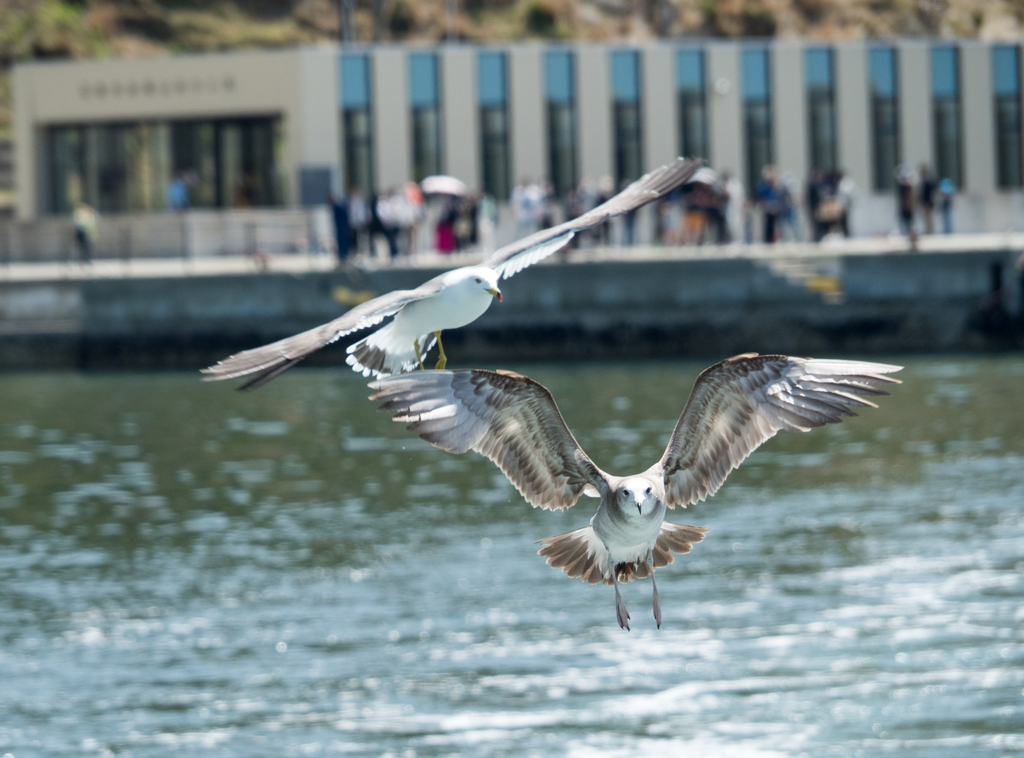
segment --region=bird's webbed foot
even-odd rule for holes
[[[447,359],[443,347],[441,339],[441,331],[439,330],[434,332],[435,337],[439,348],[439,357],[435,366],[435,370],[443,370],[446,366]]]
[[[621,597],[618,586],[617,578],[613,574],[613,578],[615,589],[616,614],[619,627],[629,631],[629,622],[630,616]]]
[[[651,578],[653,591],[653,613],[659,630],[662,622],[662,616],[659,595],[654,577],[654,568],[649,558],[648,563],[648,570]]]
[[[652,580],[653,592],[653,613],[659,630],[662,622],[662,615],[658,591],[656,585],[654,585]]]

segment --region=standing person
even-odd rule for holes
[[[483,194],[478,206],[478,230],[481,247],[484,254],[491,254],[495,249],[495,235],[498,221],[497,216],[497,205],[493,197],[488,194]]]
[[[533,206],[534,197],[529,180],[523,178],[513,190],[511,196],[511,202],[513,214],[517,229],[517,237],[522,238],[536,231],[535,212]]]
[[[896,168],[896,183],[898,214],[901,232],[909,236],[912,245],[916,243],[916,233],[914,227],[914,218],[915,200],[913,171],[906,165]]]
[[[331,209],[335,232],[337,260],[339,267],[348,259],[351,232],[349,207],[347,199],[343,196],[337,195],[328,195],[328,203]]]
[[[850,218],[854,201],[856,194],[856,186],[853,180],[843,172],[839,170],[838,175],[839,179],[837,187],[837,197],[842,207],[841,226],[841,230],[844,236],[848,238],[851,236],[850,231]]]
[[[166,204],[169,209],[177,211],[182,211],[186,210],[190,207],[189,192],[188,186],[183,175],[180,173],[174,176],[167,187],[166,196]]]
[[[779,195],[775,170],[773,166],[765,166],[762,172],[762,177],[755,190],[755,198],[761,206],[764,216],[763,239],[764,243],[774,243],[776,239],[776,229],[779,212]]]
[[[737,241],[744,242],[744,210],[746,199],[743,186],[740,180],[728,172],[722,172],[722,181],[728,200],[724,211],[727,223],[727,242]]]
[[[920,178],[919,187],[919,202],[924,223],[924,234],[934,234],[934,218],[935,196],[937,188],[937,182],[934,175],[926,164],[921,163],[919,173]]]
[[[539,229],[547,229],[554,225],[554,208],[555,202],[552,185],[547,179],[538,187],[538,210],[537,212]]]
[[[402,220],[401,224],[403,244],[403,254],[410,255],[418,253],[420,244],[419,235],[424,212],[425,201],[422,192],[418,183],[409,181],[404,186],[404,190],[399,196],[401,203]]]
[[[370,222],[370,211],[359,187],[352,187],[349,192],[348,205],[348,210],[350,234],[350,250],[358,254],[366,247],[363,242],[367,235]]]
[[[621,242],[622,246],[630,247],[634,245],[635,224],[637,209],[632,209],[622,215],[622,238]],[[620,190],[624,190],[629,184],[628,180],[623,180],[621,184]]]
[[[603,176],[598,184],[598,192],[595,207],[602,204],[612,197],[614,193],[614,180],[609,176]],[[599,244],[606,246],[610,245],[611,231],[610,221],[605,221],[596,228]]]
[[[445,204],[436,226],[435,247],[438,252],[444,254],[449,254],[457,249],[457,240],[455,232],[455,228],[458,218],[458,202],[456,198],[450,197],[445,200]]]
[[[776,224],[776,236],[777,240],[801,241],[801,232],[798,224],[796,208],[796,202],[794,198],[796,182],[791,174],[786,174],[777,181],[777,192],[778,198],[777,202],[778,212]]]
[[[72,218],[75,231],[75,237],[80,259],[83,264],[91,263],[93,248],[97,230],[98,218],[96,211],[90,206],[83,202],[78,202],[75,207]]]
[[[399,211],[397,205],[396,190],[390,189],[379,197],[376,204],[376,214],[379,220],[383,234],[387,242],[390,257],[395,258],[400,254],[399,245],[400,224]]]
[[[819,209],[822,201],[821,172],[817,169],[812,169],[808,177],[806,193],[805,197],[808,215],[808,222],[811,234],[811,239],[816,242],[822,238],[823,234],[819,217]]]
[[[940,196],[940,207],[942,216],[943,230],[943,234],[953,234],[952,208],[953,196],[955,192],[955,187],[950,178],[946,177],[940,183],[938,189]]]

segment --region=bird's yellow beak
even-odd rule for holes
[[[491,288],[486,291],[494,297],[497,298],[499,302],[503,302],[503,298],[501,292],[496,288]]]

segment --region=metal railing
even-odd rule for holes
[[[148,258],[192,258],[244,254],[273,254],[323,252],[335,249],[333,227],[326,207],[308,209],[192,210],[181,212],[100,215],[98,219],[91,254],[93,259],[117,259],[125,261]],[[71,217],[61,216],[27,220],[0,220],[0,264],[39,262],[66,262],[80,259],[81,255]]]

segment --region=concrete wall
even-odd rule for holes
[[[576,49],[576,84],[579,174],[581,179],[597,180],[606,176],[614,176],[612,113],[610,86],[610,65],[609,52],[604,46],[581,46]]]
[[[711,165],[720,171],[727,171],[743,180],[744,146],[740,74],[739,45],[731,43],[709,45],[706,52],[709,113],[708,129],[710,145]]]
[[[995,192],[996,179],[995,166],[995,145],[994,100],[992,85],[992,54],[990,46],[975,42],[963,42],[959,50],[962,130],[962,157],[964,169],[964,188],[968,202],[983,202],[982,198]]]
[[[548,148],[546,116],[544,96],[543,49],[540,45],[524,45],[511,48],[509,55],[510,141],[511,147],[510,178],[514,185],[522,179],[539,181],[548,175]]]
[[[859,42],[836,46],[834,56],[835,78],[836,134],[838,145],[837,159],[840,167],[854,182],[861,193],[870,193],[873,187],[870,102],[867,73],[868,60],[866,47]]]
[[[1024,345],[1021,272],[1013,265],[1020,251],[995,249],[972,253],[907,253],[837,256],[826,262],[841,286],[842,299],[827,299],[777,271],[777,262],[734,256],[714,259],[621,261],[538,265],[503,283],[505,299],[468,327],[446,333],[446,346],[461,362],[698,355],[721,356],[748,350],[819,354],[981,349]],[[409,268],[325,273],[200,276],[159,279],[110,279],[0,284],[0,366],[33,365],[30,361],[52,361],[53,335],[75,338],[62,359],[83,366],[166,365],[198,367],[236,350],[265,343],[333,319],[344,310],[336,300],[339,290],[379,292],[414,287],[439,271]],[[312,362],[342,363],[343,343],[315,355]],[[1005,286],[1000,299],[992,298],[993,275],[997,268]],[[6,349],[15,337],[23,349],[15,353]]]
[[[772,47],[770,54],[770,74],[773,150],[775,163],[783,175],[789,174],[795,181],[801,196],[809,159],[808,120],[806,90],[804,86],[804,49],[802,45],[780,44]],[[793,86],[793,82],[799,82],[801,86]]]
[[[680,154],[679,99],[676,83],[676,62],[673,48],[665,45],[643,49],[641,66],[642,82],[643,133],[646,170],[652,170],[668,163]]]
[[[408,76],[408,62],[404,51],[398,48],[380,48],[373,52],[372,69],[374,136],[374,150],[376,158],[375,175],[377,186],[381,190],[401,186],[411,174],[411,127],[409,111]]]
[[[445,172],[461,178],[473,190],[478,189],[482,181],[481,156],[479,134],[479,110],[477,106],[478,75],[476,54],[472,49],[458,46],[446,46],[441,49],[440,68],[444,131],[443,135],[444,141]],[[472,93],[467,98],[464,93]]]
[[[343,181],[340,170],[342,164],[339,107],[339,79],[338,60],[333,48],[310,48],[299,51],[299,98],[298,111],[300,115],[292,132],[295,142],[293,155],[298,163],[297,167],[326,167],[332,171],[335,189],[341,190]],[[335,97],[325,97],[325,93],[335,93]]]
[[[931,90],[930,45],[923,42],[900,42],[897,46],[897,88],[899,95],[899,126],[900,160],[916,168],[921,163],[934,165],[934,149]]]

